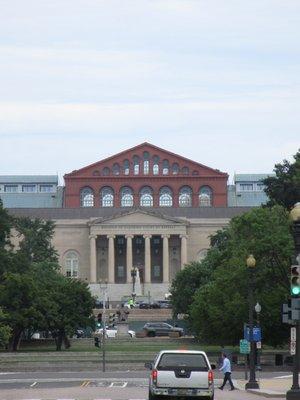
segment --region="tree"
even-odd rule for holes
[[[186,265],[184,269],[177,273],[175,278],[172,283],[170,291],[172,295],[171,299],[173,306],[173,313],[176,314],[181,313],[185,314],[187,313],[192,302],[193,296],[196,290],[202,285],[207,283],[211,275],[211,271],[207,264],[207,263],[193,262],[187,265]]]
[[[281,207],[277,206],[272,208],[259,208],[232,219],[229,225],[223,232],[223,240],[216,240],[217,246],[211,248],[208,253],[208,259],[212,261],[211,266],[213,273],[210,281],[196,291],[190,309],[190,322],[197,335],[210,343],[233,344],[237,343],[242,334],[243,323],[248,320],[248,271],[246,265],[246,259],[249,254],[254,254],[257,263],[255,269],[255,290],[254,297],[262,306],[261,320],[263,325],[264,335],[264,340],[276,346],[287,339],[287,329],[282,327],[280,311],[281,305],[287,298],[289,284],[288,273],[292,258],[294,245],[290,230],[290,223],[288,213]]]
[[[27,217],[14,218],[14,225],[20,239],[20,252],[31,262],[41,262],[46,261],[56,263],[58,262],[58,254],[51,242],[54,234],[54,221],[46,221],[39,219],[31,219]]]
[[[4,319],[5,321],[5,315],[0,307],[0,346],[2,347],[6,347],[8,343],[10,335],[10,331],[11,331],[9,326],[5,324]]]
[[[276,175],[275,177],[269,177],[263,180],[265,187],[265,191],[270,199],[267,206],[272,206],[278,204],[288,209],[291,209],[295,203],[299,202],[300,196],[300,150],[294,156],[295,162],[291,163],[285,159],[280,165],[279,163],[275,165],[274,171]]]
[[[64,277],[59,271],[58,259],[56,251],[51,243],[54,232],[54,223],[50,221],[45,221],[38,219],[32,220],[28,218],[10,218],[0,204],[0,223],[3,228],[0,237],[0,303],[5,313],[0,314],[0,344],[2,335],[4,341],[8,339],[7,333],[10,333],[9,344],[9,350],[13,351],[17,350],[22,336],[25,330],[44,330],[53,332],[56,338],[57,349],[61,349],[62,341],[69,347],[68,335],[73,333],[78,326],[84,327],[89,323],[94,300],[91,295],[86,283]],[[19,245],[17,249],[8,248],[8,239],[12,228],[16,229],[19,240]]]

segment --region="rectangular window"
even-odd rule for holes
[[[239,187],[240,191],[253,191],[253,184],[244,183],[240,183],[242,184],[239,184]]]
[[[4,191],[8,193],[14,193],[18,192],[18,186],[16,185],[5,185],[4,187]]]
[[[125,270],[124,266],[117,266],[117,274],[118,278],[123,278],[125,275]]]
[[[264,189],[265,187],[263,183],[257,183],[256,186],[256,190],[259,191],[264,191]]]
[[[53,185],[40,185],[40,192],[44,193],[48,193],[53,191]]]
[[[30,193],[35,192],[36,192],[36,185],[23,185],[22,188],[22,192]]]
[[[155,278],[159,278],[160,276],[160,271],[161,269],[159,265],[155,265],[153,268],[153,274]]]

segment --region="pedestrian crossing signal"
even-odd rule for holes
[[[291,295],[296,296],[300,296],[300,266],[294,265],[292,266],[291,267]]]
[[[94,343],[95,347],[100,347],[100,341],[99,337],[95,337],[94,339]]]

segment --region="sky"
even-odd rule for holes
[[[58,174],[62,183],[63,175],[146,141],[211,167],[229,173],[231,182],[234,173],[271,173],[275,164],[285,159],[290,160],[300,147],[300,0],[55,0],[0,0],[0,175],[37,174]]]

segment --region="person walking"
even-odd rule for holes
[[[231,387],[230,391],[235,389],[233,383],[231,379],[231,365],[230,361],[225,353],[222,353],[222,357],[223,361],[222,367],[218,370],[220,371],[223,371],[224,375],[224,377],[223,384],[218,388],[222,390],[223,390],[224,387],[227,381],[228,381]]]

